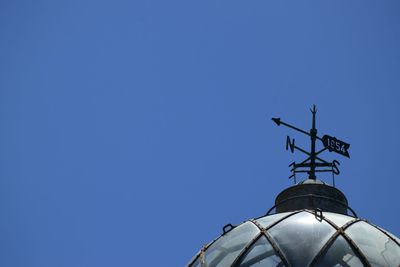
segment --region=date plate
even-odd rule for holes
[[[350,158],[350,156],[348,150],[350,146],[351,145],[334,137],[332,137],[328,135],[324,135],[322,139],[322,141],[326,149],[327,148],[331,153],[332,151],[347,157]]]

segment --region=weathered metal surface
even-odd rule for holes
[[[303,183],[288,188],[284,190],[276,197],[275,204],[277,213],[305,209],[309,209],[313,210],[318,209],[325,211],[333,212],[347,215],[348,202],[344,194],[336,188],[322,183]]]

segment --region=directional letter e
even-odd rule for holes
[[[286,150],[288,150],[290,147],[291,152],[294,153],[295,145],[295,140],[293,137],[292,142],[289,136],[287,136],[286,146]]]

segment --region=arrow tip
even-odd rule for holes
[[[272,118],[273,121],[279,126],[281,122],[280,123],[280,118]]]

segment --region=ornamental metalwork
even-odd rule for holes
[[[349,150],[350,144],[326,134],[322,138],[317,135],[318,132],[316,126],[316,116],[317,110],[314,104],[311,110],[312,116],[312,127],[308,132],[285,122],[284,122],[279,118],[271,118],[276,123],[277,127],[281,125],[285,126],[310,137],[310,152],[297,146],[294,137],[292,140],[288,135],[286,141],[286,150],[290,150],[292,153],[296,150],[308,156],[306,159],[299,163],[293,162],[290,165],[292,174],[289,179],[293,178],[295,185],[296,183],[296,173],[308,173],[308,178],[314,180],[316,179],[316,173],[321,172],[328,172],[332,173],[333,185],[335,185],[335,175],[340,175],[339,165],[341,164],[336,160],[329,162],[323,159],[319,155],[325,151],[334,152],[343,156],[350,158]],[[323,148],[317,152],[316,150],[317,140],[321,141]]]

